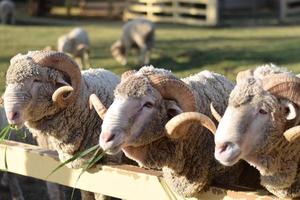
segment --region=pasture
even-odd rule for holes
[[[157,67],[161,67],[169,69],[179,76],[183,77],[206,69],[221,73],[233,80],[238,71],[248,68],[271,62],[285,67],[297,73],[300,73],[300,26],[280,26],[258,27],[220,27],[216,28],[202,27],[196,27],[180,25],[166,24],[157,24],[156,41],[155,48],[151,56],[151,64]],[[80,26],[86,29],[90,35],[91,43],[91,63],[93,68],[100,67],[105,68],[119,74],[127,70],[138,68],[137,63],[137,59],[133,56],[136,52],[132,52],[127,66],[122,66],[115,61],[111,55],[110,50],[110,45],[120,36],[121,32],[122,22],[108,21],[95,21],[88,23],[82,21],[76,22],[73,20],[59,25],[55,24],[25,25],[8,26],[0,25],[0,91],[3,92],[5,85],[5,74],[8,67],[10,58],[18,53],[25,53],[29,50],[36,50],[41,49],[48,45],[56,46],[56,41],[59,36],[67,32],[76,26]]]

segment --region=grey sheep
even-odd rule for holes
[[[88,104],[88,99],[91,93],[95,93],[99,96],[106,106],[111,105],[113,98],[113,91],[115,87],[120,81],[118,76],[104,69],[92,69],[81,72],[77,64],[68,56],[62,52],[48,51],[34,51],[24,55],[19,54],[11,59],[11,63],[7,71],[6,80],[7,85],[4,95],[4,105],[7,118],[9,123],[20,127],[24,124],[34,135],[44,135],[53,146],[58,153],[61,161],[65,161],[70,158],[76,153],[84,150],[97,144],[101,129],[102,122],[95,111],[90,111]],[[68,167],[79,168],[89,157],[78,159],[73,162],[69,163]],[[107,157],[103,160],[119,162],[119,157],[110,158]]]
[[[131,48],[137,48],[140,54],[139,59],[139,64],[144,65],[149,64],[150,60],[150,54],[153,47],[154,46],[155,28],[154,24],[150,21],[145,19],[134,19],[134,20],[127,22],[123,27],[122,35],[120,39],[119,39],[111,46],[111,50],[112,54],[117,61],[123,65],[127,65],[127,59],[129,52]]]
[[[90,42],[88,34],[83,28],[77,27],[73,29],[68,33],[68,34],[60,36],[58,39],[57,44],[57,50],[61,52],[67,53],[74,57],[75,58],[79,58],[80,61],[80,65],[81,69],[86,69],[84,68],[90,67],[90,62],[89,58],[90,50]]]
[[[175,76],[169,71],[162,69],[158,69],[151,66],[142,68],[136,72],[128,72],[122,75],[121,83],[115,88],[115,100],[105,113],[99,142],[102,148],[109,154],[114,154],[122,150],[126,156],[138,162],[140,166],[155,169],[162,169],[168,184],[177,192],[181,195],[187,197],[197,196],[201,191],[213,181],[225,183],[235,183],[242,172],[242,163],[238,164],[233,168],[224,167],[215,161],[213,155],[214,146],[213,135],[208,130],[193,121],[199,121],[214,133],[214,124],[210,119],[211,116],[209,108],[210,101],[214,103],[219,111],[223,112],[226,108],[228,96],[233,86],[231,82],[221,75],[207,71],[205,71],[181,80]],[[203,114],[190,113],[190,111],[197,111]]]
[[[14,24],[15,22],[15,5],[13,1],[9,0],[2,0],[0,3],[0,8],[1,20],[2,24]]]
[[[219,124],[215,138],[215,157],[223,164],[228,166],[234,164],[241,159],[245,160],[260,171],[261,183],[268,191],[281,198],[291,198],[300,197],[300,159],[300,150],[298,137],[300,133],[300,78],[282,68],[272,65],[266,65],[257,68],[255,71],[251,70],[238,73],[237,84],[230,95],[229,104]]]

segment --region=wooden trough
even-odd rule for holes
[[[98,193],[100,193],[129,200],[169,200],[184,199],[172,193],[163,178],[161,172],[157,171],[143,169],[135,166],[123,165],[116,165],[112,166],[103,166],[88,172],[85,172],[77,183],[76,188]],[[52,170],[60,164],[57,154],[52,151],[41,149],[40,147],[11,141],[5,141],[0,144],[0,168],[5,170],[4,156],[6,151],[8,169],[7,171],[26,176],[32,177],[57,183],[67,186],[74,187],[77,179],[81,171],[80,169],[71,169],[64,167],[59,170],[46,179]],[[218,200],[222,199],[231,200],[252,200],[256,199],[263,200],[268,200],[275,199],[274,196],[267,196],[265,191],[247,192],[227,190],[215,187],[210,187],[207,191],[200,195],[197,199],[210,200]],[[189,198],[193,199],[197,198]]]

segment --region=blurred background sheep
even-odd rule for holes
[[[111,50],[112,54],[117,61],[123,65],[127,65],[127,58],[131,48],[135,48],[139,51],[139,65],[144,65],[149,64],[150,60],[150,54],[152,49],[154,45],[155,27],[151,21],[144,19],[135,19],[128,22],[123,26],[122,34],[120,38],[111,46]]]
[[[57,44],[57,50],[61,52],[67,53],[74,57],[79,59],[79,66],[83,69],[90,67],[90,61],[89,57],[90,51],[90,40],[88,34],[83,28],[77,27],[73,29],[68,33],[68,34],[60,36],[58,39]],[[48,51],[52,48],[46,47]]]
[[[2,0],[0,3],[0,10],[1,20],[2,24],[14,24],[15,22],[15,5],[13,1],[9,0]]]

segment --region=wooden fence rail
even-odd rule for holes
[[[131,19],[139,17],[147,18],[155,22],[160,22],[177,23],[195,25],[217,25],[219,20],[218,13],[218,0],[128,0],[126,9],[124,15],[125,20]]]
[[[125,8],[126,3],[125,0],[110,0],[94,1],[80,0],[79,2],[80,14],[84,16],[90,16],[95,17],[95,16],[99,17],[108,18],[122,18],[123,12]]]
[[[84,173],[81,177],[76,186],[77,188],[93,192],[100,193],[129,200],[151,200],[155,199],[162,200],[171,200],[176,199],[180,200],[181,198],[171,193],[169,188],[164,181],[161,172],[143,169],[135,166],[123,165],[115,166],[103,166]],[[0,144],[0,168],[5,169],[4,159],[5,151],[7,157],[8,171],[19,174],[45,180],[52,170],[60,164],[56,154],[52,151],[45,150],[38,147],[26,144],[9,141],[6,141]],[[233,199],[238,200],[251,199],[270,200],[275,198],[271,196],[263,196],[263,193],[249,192],[239,192],[212,187],[203,194],[199,195],[198,199],[215,200],[225,199],[229,200]],[[72,187],[74,187],[77,179],[81,171],[80,169],[71,169],[64,167],[59,170],[50,176],[47,180],[53,182]]]
[[[300,0],[280,0],[280,6],[279,4],[280,12],[279,10],[280,20],[282,22],[300,22]]]

